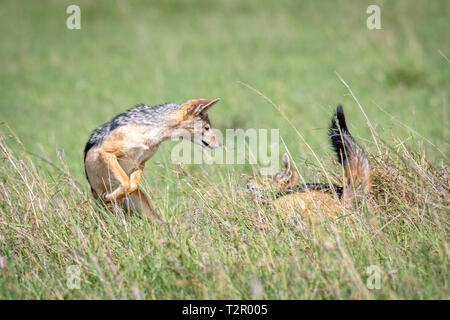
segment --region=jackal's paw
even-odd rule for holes
[[[105,193],[102,193],[101,198],[103,201],[108,202],[113,202],[111,201],[115,200],[114,193],[107,192],[103,192]]]
[[[100,197],[101,197],[102,200],[106,202],[110,202],[108,201],[109,197],[108,197],[110,193],[106,192],[103,192]]]
[[[128,194],[134,193],[138,188],[138,184],[131,182],[130,185],[129,189],[127,191]]]

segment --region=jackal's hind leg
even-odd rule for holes
[[[130,194],[128,198],[131,200],[132,205],[132,209],[133,209],[139,212],[147,214],[147,216],[154,216],[156,219],[161,220],[158,214],[152,209],[146,196],[141,190],[137,189],[136,191]]]

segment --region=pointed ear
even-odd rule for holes
[[[282,158],[282,164],[283,170],[289,178],[292,177],[293,173],[293,171],[291,163],[289,157],[287,153],[285,153]]]
[[[220,100],[220,98],[209,100],[211,99],[193,99],[189,100],[185,103],[184,103],[182,108],[186,111],[186,115],[195,116],[202,115],[207,112],[207,110]]]

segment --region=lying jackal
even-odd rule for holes
[[[343,108],[339,105],[336,112],[333,116],[328,135],[338,160],[344,169],[344,181],[343,186],[313,183],[299,183],[297,175],[294,170],[287,154],[284,154],[282,160],[282,170],[277,174],[270,178],[261,180],[257,179],[250,179],[247,185],[247,191],[252,193],[257,199],[261,199],[264,192],[268,189],[272,190],[276,192],[276,197],[275,204],[283,209],[294,208],[301,212],[311,214],[311,210],[319,209],[328,214],[336,213],[340,205],[348,205],[352,203],[358,195],[366,194],[370,191],[371,175],[368,158],[362,148],[357,144],[347,128]],[[340,201],[336,200],[335,193]]]
[[[206,111],[221,99],[210,100],[204,99],[192,99],[180,105],[171,103],[151,107],[144,105],[139,105],[117,116],[93,131],[85,147],[84,156],[85,172],[94,196],[103,200],[108,203],[123,204],[126,197],[130,200],[134,209],[155,215],[145,194],[139,190],[138,186],[146,161],[154,155],[161,142],[176,137],[182,137],[187,138],[207,149],[212,149],[220,146],[212,129]]]

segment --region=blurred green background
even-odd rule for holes
[[[450,76],[449,63],[446,57],[450,57],[449,36],[450,1],[445,1],[178,1],[0,1],[1,48],[0,53],[0,120],[6,122],[18,135],[29,150],[54,161],[58,150],[63,149],[72,174],[84,183],[83,149],[91,131],[117,114],[139,103],[153,105],[169,101],[180,103],[192,98],[222,98],[221,102],[210,111],[212,125],[223,130],[227,128],[278,128],[295,159],[308,159],[310,155],[292,129],[271,105],[239,82],[248,83],[276,102],[320,155],[331,155],[326,136],[326,130],[331,113],[339,102],[344,105],[352,133],[370,150],[370,135],[365,118],[336,74],[340,74],[358,98],[379,134],[389,142],[393,133],[415,147],[423,148],[434,162],[448,161],[449,150],[448,109]],[[81,30],[66,29],[66,7],[75,3],[81,7]],[[381,7],[381,30],[369,30],[366,26],[366,9],[372,3]],[[166,143],[151,161],[170,162],[170,143]],[[153,165],[147,172],[163,170]]]

